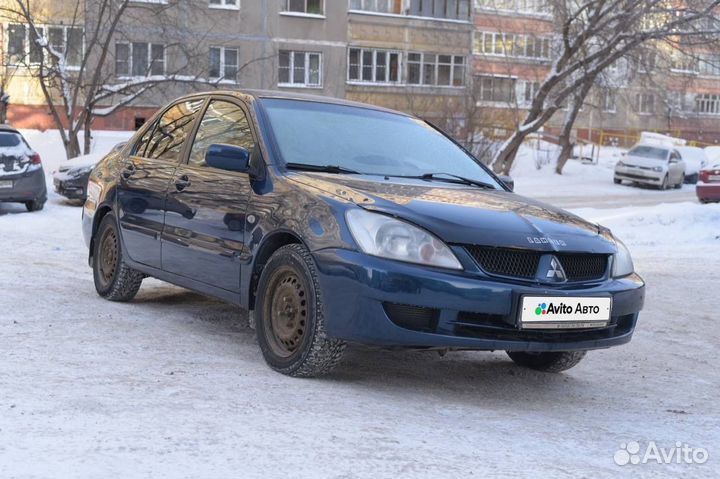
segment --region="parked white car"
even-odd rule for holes
[[[681,188],[685,178],[686,165],[676,147],[640,144],[632,148],[615,166],[614,181],[617,185],[627,180],[633,184],[640,184],[657,186],[661,189],[666,189],[671,187]]]

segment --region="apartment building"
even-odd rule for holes
[[[296,91],[363,101],[418,114],[449,128],[480,130],[487,137],[504,138],[517,126],[552,62],[557,25],[543,0],[136,0],[131,3],[111,41],[103,76],[108,85],[129,82],[148,77],[182,77],[184,81],[163,83],[134,100],[131,106],[96,120],[95,128],[134,129],[167,101],[190,91],[214,88],[254,88]],[[679,58],[661,62],[650,54],[640,62],[621,61],[601,79],[585,104],[576,125],[578,137],[605,142],[628,142],[642,129],[670,132],[710,144],[720,139],[720,64]],[[31,75],[40,53],[26,24],[14,18],[0,18],[3,42],[0,84],[12,97],[8,120],[19,127],[46,128],[53,127],[38,84]],[[103,0],[82,0],[88,7],[79,18],[74,8],[79,0],[36,1],[42,6],[42,30],[56,50],[65,52],[67,65],[73,69],[88,48],[87,33],[94,26],[91,4]],[[560,111],[545,129],[551,133],[558,131],[563,115]],[[652,68],[667,70],[667,75],[648,75]],[[709,59],[716,60],[714,52],[702,52]]]

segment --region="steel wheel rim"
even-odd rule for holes
[[[114,231],[109,228],[104,233],[101,239],[99,249],[98,267],[99,277],[102,284],[106,286],[111,283],[117,269],[118,251],[117,237]]]
[[[300,347],[306,334],[306,327],[308,314],[307,295],[305,285],[298,275],[290,268],[283,268],[274,274],[269,290],[270,295],[266,303],[265,314],[265,328],[269,344],[274,354],[286,358],[296,353]]]

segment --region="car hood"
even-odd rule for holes
[[[389,214],[416,224],[430,231],[448,243],[525,248],[546,251],[576,251],[602,253],[614,253],[616,248],[608,231],[573,214],[551,206],[510,192],[489,190],[433,181],[391,179],[385,180],[378,176],[364,177],[315,173],[298,173],[290,176],[296,181],[357,204],[365,209]]]

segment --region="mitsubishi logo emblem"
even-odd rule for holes
[[[546,279],[554,281],[561,282],[566,280],[566,276],[564,271],[560,263],[555,256],[552,256],[550,260],[550,265],[547,271],[546,275]]]

